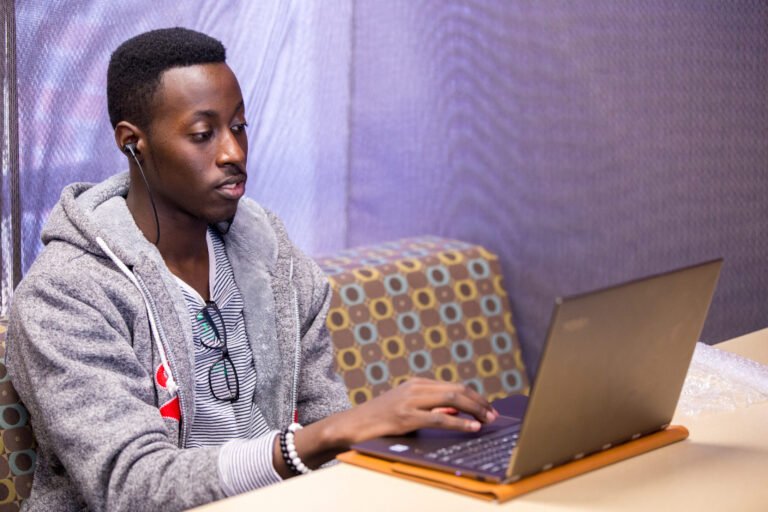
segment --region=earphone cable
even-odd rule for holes
[[[160,236],[160,230],[159,219],[152,192],[147,179],[143,170],[143,168],[136,155],[132,148],[128,145],[127,148],[134,160],[137,164],[148,192],[151,204],[153,211],[156,224],[156,240],[153,244],[157,246],[159,244]]]

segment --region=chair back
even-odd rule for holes
[[[10,380],[5,362],[7,326],[7,319],[0,317],[0,511],[19,511],[22,501],[30,495],[36,458],[36,444],[29,420],[29,413],[21,402]]]
[[[329,277],[334,294],[327,319],[327,325],[334,345],[336,369],[346,383],[351,403],[358,405],[414,376],[420,376],[468,384],[490,400],[512,394],[527,394],[529,385],[497,256],[480,246],[454,240],[429,236],[399,240],[378,245],[345,250],[317,261]]]

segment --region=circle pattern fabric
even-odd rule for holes
[[[353,404],[360,404],[400,384],[413,375],[452,382],[463,382],[491,400],[513,394],[528,394],[529,386],[506,292],[503,288],[498,258],[482,247],[459,241],[435,237],[417,237],[373,246],[349,249],[317,261],[328,276],[334,293],[327,323],[334,345],[336,371],[342,376]]]
[[[36,444],[29,421],[29,414],[21,402],[10,380],[5,363],[5,351],[7,328],[7,319],[0,317],[0,512],[15,512],[19,510],[23,500],[29,497],[31,490],[36,457]]]

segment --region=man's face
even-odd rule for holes
[[[154,171],[150,179],[160,215],[183,223],[201,221],[210,224],[231,219],[235,214],[239,200],[245,192],[247,152],[248,148],[243,99],[237,79],[226,64],[218,63],[168,69],[162,74],[160,86],[154,96],[148,133],[148,150],[147,159]]]

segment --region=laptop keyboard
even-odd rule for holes
[[[506,469],[511,457],[511,453],[517,443],[518,431],[502,430],[492,434],[458,443],[424,454],[427,459],[442,463],[457,465],[473,469],[495,473]]]

